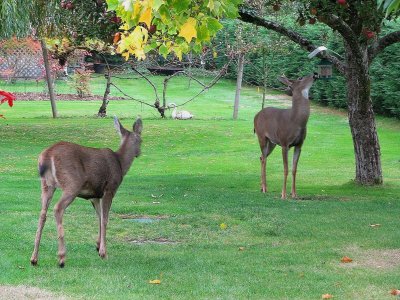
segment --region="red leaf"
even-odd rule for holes
[[[394,289],[391,291],[391,295],[398,296],[400,295],[400,290],[396,289]]]
[[[13,106],[13,102],[16,98],[14,94],[4,91],[0,90],[0,95],[4,97],[4,98],[0,100],[0,104],[1,104],[7,101],[9,106],[11,107]]]

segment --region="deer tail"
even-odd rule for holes
[[[44,163],[39,163],[38,167],[38,171],[41,178],[42,177],[43,179],[44,175],[48,169],[49,168],[48,164]]]

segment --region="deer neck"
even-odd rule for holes
[[[129,170],[129,169],[135,157],[135,155],[134,146],[130,143],[128,142],[128,138],[124,138],[121,144],[119,149],[115,152],[119,161],[121,167],[122,175],[124,177]]]
[[[303,126],[305,126],[308,120],[310,113],[310,105],[308,97],[308,91],[304,92],[304,91],[301,92],[293,95],[291,113],[291,120]]]

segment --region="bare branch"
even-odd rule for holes
[[[126,97],[130,99],[145,105],[150,106],[150,107],[155,108],[155,106],[138,99],[134,98],[131,96],[122,91],[120,88],[113,83],[112,84],[112,81],[110,85],[114,86],[118,91]]]
[[[131,66],[132,70],[134,71],[146,80],[153,88],[156,98],[156,103],[158,102],[159,104],[159,99],[156,86],[152,83],[152,81],[147,78],[144,74],[139,71],[133,66]]]
[[[308,51],[311,52],[317,48],[313,43],[298,33],[285,27],[281,24],[271,21],[265,19],[248,12],[243,9],[239,10],[240,19],[244,22],[249,23],[263,27],[271,30],[281,34],[285,36]],[[325,54],[324,58],[325,58],[332,62],[340,73],[344,74],[345,70],[345,64],[338,58],[334,56],[329,54]],[[318,57],[322,58],[322,54],[317,54]]]
[[[400,31],[396,31],[388,34],[383,37],[379,39],[373,44],[369,47],[368,52],[369,63],[371,63],[374,58],[387,47],[395,43],[400,42]]]

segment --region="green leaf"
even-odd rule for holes
[[[219,30],[223,28],[223,25],[216,19],[212,17],[208,17],[206,21],[206,25],[208,29],[209,33],[210,36],[214,36]]]
[[[159,53],[166,58],[166,57],[169,53],[169,49],[164,45],[166,44],[162,44],[159,48]]]
[[[116,10],[119,4],[119,1],[117,0],[107,0],[108,10]]]
[[[164,4],[164,0],[154,0],[153,5],[153,9],[154,11],[158,11],[161,6],[162,5]]]
[[[171,20],[170,12],[169,11],[167,7],[165,6],[167,5],[162,5],[159,10],[160,18],[161,16],[161,21],[166,24]]]
[[[203,24],[204,25],[199,26],[198,30],[197,31],[197,42],[210,41],[210,34],[209,30],[207,26]]]
[[[173,2],[173,6],[178,14],[187,10],[188,10],[189,6],[191,2],[190,0],[176,0]]]

